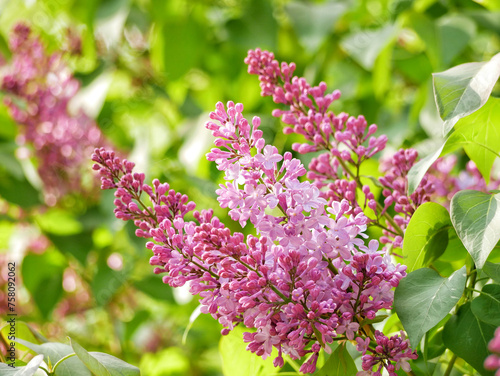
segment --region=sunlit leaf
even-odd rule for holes
[[[426,268],[416,270],[408,274],[400,283],[395,292],[394,303],[394,307],[408,335],[412,346],[416,347],[425,333],[432,328],[449,313],[461,297],[465,287],[466,277],[466,270],[465,266],[451,275],[449,278],[443,278],[434,270]]]
[[[495,160],[500,154],[500,116],[500,98],[495,98],[491,97],[482,107],[470,115],[460,119],[455,126],[455,132],[452,133],[447,142],[446,149],[452,149],[456,146],[462,146],[469,157],[476,165],[487,183],[489,182],[491,169]]]
[[[500,75],[500,54],[496,54],[489,62],[472,63],[468,63],[457,66],[442,72],[433,74],[435,100],[441,117],[444,121],[443,129],[443,133],[446,134],[451,130],[458,120],[476,111],[486,103],[490,95],[492,90]]]
[[[454,195],[451,201],[451,220],[460,239],[472,257],[477,267],[482,268],[488,256],[500,239],[500,194],[491,194],[470,190],[463,190]]]
[[[357,369],[353,359],[347,350],[346,350],[344,345],[339,345],[336,350],[332,353],[327,361],[321,369],[314,375],[321,376],[355,376],[357,372]]]
[[[219,343],[219,349],[222,359],[222,368],[224,376],[232,376],[236,375],[243,376],[264,376],[268,375],[274,371],[273,359],[277,354],[276,349],[273,350],[273,354],[265,360],[246,350],[246,345],[243,341],[243,335],[244,329],[238,326],[227,335],[222,337]]]
[[[450,217],[448,211],[442,206],[436,203],[428,202],[418,207],[411,219],[405,233],[403,249],[404,264],[408,266],[407,272],[411,272],[424,266],[428,266],[444,252],[448,243],[448,229],[452,228]]]

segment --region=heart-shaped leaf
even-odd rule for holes
[[[500,54],[496,54],[489,62],[479,62],[462,64],[442,72],[433,74],[434,92],[435,99],[440,116],[444,120],[443,129],[443,133],[446,134],[451,130],[458,120],[474,112],[484,105],[488,99],[494,86],[500,75]]]
[[[500,194],[491,194],[470,190],[463,190],[454,195],[451,201],[451,220],[459,237],[467,250],[472,257],[477,267],[482,268],[488,256],[500,239]]]
[[[463,359],[467,362],[484,376],[493,376],[493,372],[489,372],[484,369],[483,363],[489,352],[487,348],[489,341],[493,338],[495,327],[479,320],[471,311],[471,304],[470,302],[459,308],[457,315],[452,316],[445,326],[443,332],[443,341],[446,347],[459,357]]]
[[[451,275],[449,278],[443,278],[434,270],[426,268],[416,270],[408,274],[400,283],[395,292],[394,303],[394,307],[408,335],[412,347],[416,347],[425,333],[432,328],[441,320],[445,317],[460,299],[465,288],[466,278],[466,269],[465,266]]]

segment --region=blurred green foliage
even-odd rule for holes
[[[441,141],[441,125],[432,94],[431,74],[470,61],[487,61],[500,50],[500,3],[496,0],[362,0],[317,1],[255,0],[0,0],[0,52],[8,62],[10,54],[7,43],[10,30],[17,22],[26,22],[39,34],[50,51],[61,50],[82,86],[76,103],[95,119],[106,136],[151,178],[156,176],[197,202],[199,208],[214,208],[217,215],[232,229],[242,231],[217,204],[215,190],[222,177],[214,165],[203,159],[213,140],[203,126],[216,102],[231,100],[244,103],[247,113],[262,115],[264,136],[280,149],[289,148],[295,138],[282,135],[279,121],[270,116],[274,104],[261,98],[257,78],[247,74],[243,60],[248,49],[258,47],[274,51],[279,60],[297,62],[297,73],[315,84],[325,80],[330,90],[340,89],[343,95],[333,106],[335,111],[365,116],[369,123],[378,123],[380,132],[388,135],[392,148],[414,146],[424,154]],[[69,335],[89,350],[107,352],[140,367],[144,375],[221,375],[223,371],[218,351],[220,326],[208,315],[201,315],[193,322],[185,341],[181,340],[190,324],[189,318],[197,305],[186,290],[174,291],[153,274],[148,262],[150,254],[131,226],[113,218],[112,192],[103,192],[97,202],[87,202],[78,197],[67,197],[55,208],[44,208],[38,188],[32,182],[33,166],[22,165],[15,157],[16,125],[0,104],[0,246],[2,262],[18,261],[18,312],[24,321],[29,322],[48,338],[63,341]],[[81,37],[81,49],[73,52],[67,40],[73,35]],[[42,234],[48,242],[44,252],[39,252],[33,244]],[[293,365],[286,365],[282,372],[293,372]],[[498,86],[492,94],[500,94]]]

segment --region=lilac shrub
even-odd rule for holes
[[[45,200],[48,205],[52,206],[64,195],[70,192],[88,193],[95,191],[96,184],[92,182],[86,187],[83,180],[87,157],[95,147],[105,146],[107,143],[96,123],[81,111],[75,114],[70,113],[68,106],[69,102],[79,90],[80,85],[64,62],[62,53],[47,54],[39,38],[32,35],[30,28],[23,24],[19,24],[14,28],[9,42],[12,53],[12,60],[6,68],[0,83],[1,89],[8,94],[4,99],[12,117],[21,126],[17,141],[21,147],[18,155],[22,158],[27,158],[32,153],[37,161],[38,172],[43,184]]]

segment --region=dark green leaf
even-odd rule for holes
[[[24,258],[21,270],[25,285],[43,316],[48,318],[61,297],[63,292],[62,286],[63,274],[65,266],[65,260],[56,252],[46,252],[41,255],[29,254]]]
[[[441,277],[438,273],[431,269],[424,268],[416,270],[408,274],[400,283],[395,292],[394,307],[404,327],[408,334],[412,347],[416,347],[425,333],[432,328],[449,313],[461,297],[465,287],[466,277],[466,269],[465,266],[458,270],[448,278]]]
[[[175,304],[171,287],[163,283],[162,276],[152,274],[147,276],[133,282],[134,286],[141,291],[156,299],[162,301],[166,301]]]
[[[136,367],[129,364],[115,357],[108,354],[97,352],[88,352],[75,341],[70,339],[71,346],[78,357],[87,367],[91,372],[97,376],[140,376],[140,370]]]
[[[482,288],[482,293],[473,300],[471,306],[472,311],[477,318],[482,321],[489,324],[496,326],[500,326],[500,285],[496,284],[487,284]]]
[[[495,264],[487,261],[484,265],[482,269],[485,274],[489,277],[498,283],[500,283],[500,264]]]
[[[471,310],[471,304],[470,302],[459,308],[457,315],[452,316],[445,326],[443,333],[443,339],[445,346],[458,356],[466,361],[484,376],[493,376],[493,372],[489,372],[484,369],[483,364],[484,360],[489,354],[487,347],[489,341],[493,338],[495,327],[491,325],[482,322],[478,320]]]
[[[344,345],[339,345],[336,350],[332,353],[327,361],[323,367],[315,374],[318,376],[355,376],[357,372],[357,369],[353,359],[347,350],[346,350]]]
[[[33,206],[40,205],[42,201],[40,199],[40,192],[34,188],[28,180],[24,176],[20,178],[6,173],[2,173],[2,168],[0,168],[0,196],[10,202],[18,205],[24,208],[29,208]]]
[[[444,120],[443,133],[446,134],[450,131],[459,119],[469,115],[484,105],[487,101],[496,82],[500,75],[500,54],[496,54],[489,62],[475,63],[468,63],[457,66],[443,72],[433,74],[434,92],[436,102],[440,116]]]
[[[78,260],[82,265],[86,265],[87,256],[93,246],[92,235],[90,232],[84,232],[79,234],[65,236],[61,236],[53,234],[47,234],[51,242],[63,253],[70,254]]]
[[[451,201],[451,220],[456,230],[457,234],[473,259],[477,267],[481,269],[489,255],[500,239],[500,194],[489,194],[477,191],[469,190],[463,190],[454,195]]]
[[[408,272],[427,266],[444,253],[448,243],[448,229],[453,227],[452,226],[448,211],[442,206],[436,203],[428,202],[418,207],[411,219],[405,233],[403,249],[404,264],[408,266]]]

